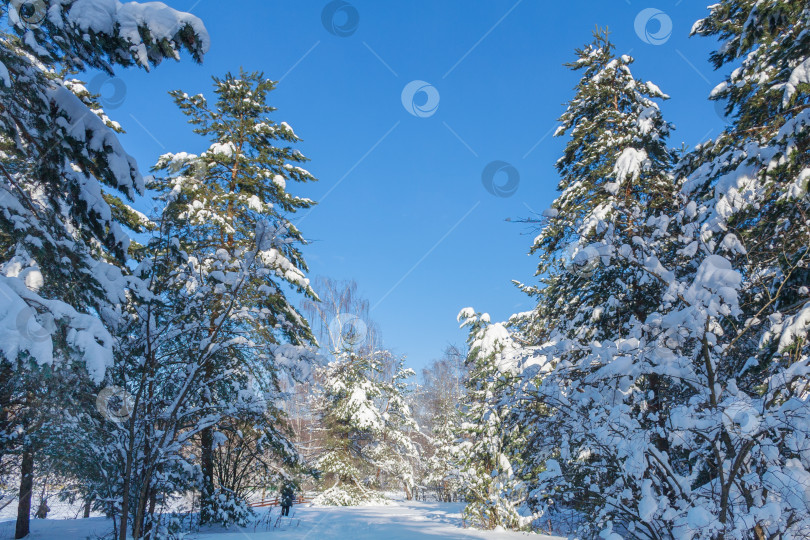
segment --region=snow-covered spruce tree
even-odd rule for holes
[[[442,402],[436,413],[430,433],[430,441],[433,451],[425,467],[426,471],[424,482],[430,486],[435,486],[439,491],[439,498],[445,502],[451,502],[461,489],[457,438],[461,425],[461,418],[457,403]]]
[[[0,115],[0,245],[3,293],[8,299],[3,319],[18,317],[21,304],[31,310],[21,317],[27,320],[2,326],[15,333],[0,341],[7,359],[23,353],[42,363],[51,362],[52,339],[36,339],[37,330],[51,335],[51,321],[76,328],[68,333],[69,344],[81,352],[87,348],[88,371],[99,380],[108,362],[89,350],[93,348],[82,343],[100,341],[109,349],[111,340],[97,327],[69,307],[85,312],[90,309],[104,317],[122,298],[124,284],[114,266],[124,262],[129,242],[119,223],[133,224],[119,212],[120,206],[107,204],[118,195],[129,197],[143,190],[143,182],[133,158],[126,154],[116,137],[119,126],[110,120],[78,81],[62,79],[58,74],[93,67],[112,73],[115,65],[149,67],[167,58],[177,58],[180,48],[187,48],[197,60],[208,48],[208,36],[199,20],[158,3],[146,5],[99,0],[79,2],[2,2],[3,19],[16,34],[0,33],[0,93],[4,102]],[[170,16],[177,24],[162,26]],[[32,328],[24,327],[29,318]]]
[[[385,376],[385,367],[392,363],[392,354],[388,351],[371,347],[357,347],[347,340],[342,351],[335,351],[334,360],[320,370],[315,408],[320,416],[323,448],[317,460],[317,465],[328,488],[316,500],[322,504],[349,505],[385,499],[379,491],[384,483],[393,480],[403,488],[410,498],[415,486],[413,461],[418,451],[411,436],[419,429],[413,419],[405,396],[407,379],[414,375],[413,371],[403,367],[402,359],[394,360],[391,377]]]
[[[79,82],[68,78],[87,68],[98,68],[112,75],[114,67],[135,65],[147,69],[167,58],[177,59],[181,49],[187,49],[197,61],[208,48],[208,36],[201,22],[195,17],[173,10],[160,3],[123,5],[109,0],[55,2],[45,1],[2,1],[0,11],[4,29],[0,34],[0,201],[0,309],[0,346],[4,361],[13,364],[15,369],[35,369],[47,365],[54,366],[51,375],[74,373],[67,363],[83,363],[92,380],[99,383],[111,361],[113,341],[98,317],[107,323],[118,315],[114,306],[122,301],[124,285],[119,269],[126,257],[128,240],[119,223],[137,226],[117,196],[130,197],[144,187],[134,160],[124,152],[115,133],[121,129],[109,119]],[[13,427],[14,437],[0,436],[5,443],[24,448],[32,424]],[[21,511],[17,534],[27,534],[28,514]],[[15,418],[35,418],[24,413]],[[85,385],[69,385],[74,391]]]
[[[374,402],[381,394],[368,377],[368,371],[378,368],[375,356],[368,354],[362,355],[347,351],[321,369],[317,375],[320,382],[317,392],[315,409],[319,415],[321,434],[321,449],[315,465],[321,472],[326,490],[320,497],[322,503],[334,505],[350,505],[379,498],[370,487],[375,472],[365,449],[381,429],[382,423],[381,415]]]
[[[132,499],[133,507],[122,509],[122,520],[132,513],[134,537],[142,534],[155,508],[154,494],[171,494],[171,467],[188,476],[189,467],[199,465],[202,482],[202,522],[229,522],[233,518],[224,506],[240,507],[232,492],[214,483],[215,447],[226,439],[216,428],[223,420],[245,422],[265,435],[264,446],[292,462],[296,461],[283,412],[274,404],[279,398],[279,377],[300,377],[312,338],[308,325],[287,299],[288,289],[313,297],[299,246],[305,243],[299,231],[289,222],[288,215],[313,203],[288,193],[287,183],[315,180],[300,164],[307,159],[290,145],[300,140],[286,123],[276,123],[268,117],[275,109],[267,104],[267,95],[276,84],[257,73],[242,73],[213,79],[217,102],[212,108],[202,95],[191,96],[179,91],[171,93],[198,133],[210,139],[210,148],[200,155],[184,153],[161,156],[149,185],[165,204],[159,223],[159,231],[143,251],[143,259],[135,273],[149,286],[133,300],[130,325],[121,332],[128,337],[120,355],[124,383],[132,396],[133,409],[120,443],[126,448],[124,490]],[[199,463],[188,447],[195,439],[199,445]]]
[[[369,315],[369,302],[359,295],[355,281],[339,281],[322,277],[314,280],[320,301],[305,301],[302,308],[310,317],[318,337],[321,356],[328,364],[318,370],[312,382],[313,396],[306,408],[307,442],[301,441],[314,467],[324,473],[323,484],[329,488],[318,500],[326,504],[352,504],[366,500],[382,500],[382,488],[402,488],[408,498],[413,497],[421,452],[417,425],[410,407],[412,401],[407,381],[415,373],[403,366],[404,359],[384,349],[379,331]],[[357,404],[347,403],[343,377],[363,388],[356,394]],[[352,410],[374,410],[369,415],[382,420],[369,427],[365,421],[356,422]],[[345,440],[364,430],[363,440],[351,447]],[[341,409],[336,417],[330,408],[335,403],[341,403]],[[354,468],[350,474],[340,474],[348,467]]]
[[[593,43],[577,51],[578,59],[568,66],[584,72],[556,134],[571,136],[557,167],[561,175],[560,195],[545,214],[547,220],[531,251],[540,255],[541,287],[525,289],[539,299],[535,313],[522,319],[524,339],[540,348],[533,353],[547,362],[540,378],[531,382],[532,410],[521,412],[522,418],[537,427],[529,439],[529,463],[547,468],[533,484],[533,505],[544,513],[557,508],[575,509],[586,516],[579,534],[590,535],[614,521],[626,525],[636,520],[636,503],[648,483],[663,484],[647,461],[647,452],[668,452],[666,412],[672,390],[649,351],[650,331],[645,325],[646,317],[657,308],[667,282],[647,269],[660,267],[659,257],[669,249],[671,234],[668,230],[675,188],[670,172],[673,157],[665,142],[671,127],[663,120],[655,98],[667,98],[654,84],[636,79],[630,71],[631,57],[616,57],[605,32],[596,31]]]
[[[428,445],[431,452],[430,456],[423,465],[423,484],[437,490],[438,498],[446,502],[450,502],[458,497],[461,489],[457,438],[461,425],[460,404],[463,399],[464,362],[467,355],[455,346],[448,346],[442,357],[434,362],[422,371],[423,382],[414,398],[414,408],[420,410],[418,417],[420,426],[428,439]]]
[[[634,253],[634,238],[655,227],[654,218],[671,202],[674,186],[668,174],[672,156],[665,143],[670,127],[662,118],[655,98],[667,98],[654,84],[635,79],[628,68],[633,60],[628,56],[616,57],[606,32],[596,31],[593,43],[577,51],[578,59],[567,66],[584,72],[555,136],[570,134],[570,140],[556,166],[562,178],[559,184],[560,195],[545,214],[547,222],[532,246],[532,252],[541,255],[537,275],[541,276],[540,302],[547,308],[542,319],[559,325],[559,331],[569,338],[586,342],[613,337],[631,319],[643,316],[649,293],[648,278],[626,261],[645,261],[641,255]]]
[[[711,7],[710,16],[694,25],[694,33],[720,37],[721,47],[711,57],[717,67],[737,66],[711,96],[725,101],[733,119],[722,135],[682,158],[678,170],[686,203],[673,220],[682,222],[679,252],[695,259],[686,272],[669,262],[656,272],[671,281],[655,323],[661,332],[657,345],[668,367],[668,377],[681,383],[686,393],[670,411],[672,457],[676,451],[688,459],[670,465],[669,483],[675,496],[664,497],[654,489],[644,498],[645,519],[661,538],[773,538],[806,537],[809,524],[807,486],[810,481],[807,393],[808,373],[808,251],[810,227],[808,220],[808,141],[810,116],[808,64],[810,11],[804,1],[723,1]]]
[[[646,356],[658,369],[667,392],[666,444],[621,444],[635,428],[634,417],[614,406],[615,420],[609,424],[616,436],[601,448],[623,460],[626,469],[644,471],[639,493],[600,489],[606,505],[619,511],[602,513],[604,525],[638,538],[769,538],[806,536],[808,525],[807,395],[808,264],[807,175],[808,108],[807,49],[808,8],[800,2],[751,2],[722,2],[712,7],[711,16],[694,26],[697,33],[720,36],[724,43],[713,57],[718,67],[741,59],[741,65],[713,92],[713,98],[727,99],[734,121],[718,139],[681,158],[678,168],[683,204],[670,218],[670,250],[657,250],[661,257],[644,265],[650,276],[668,284],[641,329],[638,343],[618,342],[618,350],[633,359],[623,372]],[[568,395],[589,394],[592,385],[572,384]],[[562,459],[549,468],[551,477],[564,475]],[[639,236],[646,246],[654,235]]]
[[[460,441],[454,451],[458,456],[462,489],[467,504],[464,511],[465,522],[489,529],[499,527],[524,530],[533,519],[526,505],[528,491],[525,481],[532,473],[524,467],[523,458],[528,426],[520,423],[515,413],[520,407],[516,397],[523,352],[506,325],[502,323],[490,324],[489,314],[478,314],[471,308],[466,308],[458,314],[463,326],[469,326],[467,366],[464,397],[461,406],[462,421],[457,436]]]
[[[421,453],[421,447],[415,439],[419,427],[413,416],[408,397],[409,391],[409,380],[416,375],[413,370],[404,366],[405,357],[393,355],[390,351],[385,350],[380,352],[381,368],[377,373],[375,382],[381,390],[380,398],[377,403],[383,422],[379,437],[370,447],[368,453],[376,470],[374,483],[378,488],[399,487],[404,491],[407,500],[411,500],[414,496],[417,476],[416,471]]]

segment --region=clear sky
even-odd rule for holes
[[[701,0],[570,0],[564,3],[541,0],[410,0],[406,2],[367,0],[334,3],[304,0],[167,0],[168,5],[200,16],[209,30],[213,45],[201,66],[187,58],[158,66],[152,73],[132,69],[120,72],[116,81],[86,76],[112,116],[128,131],[122,140],[145,174],[162,152],[202,152],[208,145],[193,133],[166,93],[173,88],[212,96],[210,77],[245,67],[280,81],[269,102],[278,109],[273,119],[288,122],[304,140],[298,147],[312,160],[307,166],[320,182],[287,188],[320,203],[297,224],[312,244],[303,249],[312,274],[357,281],[388,348],[407,356],[410,365],[418,369],[440,354],[445,345],[465,341],[455,318],[461,308],[470,306],[499,320],[533,305],[510,281],[534,282],[535,258],[527,256],[535,231],[505,219],[525,218],[548,207],[555,196],[557,177],[554,166],[566,142],[552,133],[579,76],[561,65],[574,58],[574,48],[589,42],[595,25],[608,26],[618,51],[635,57],[634,75],[654,82],[672,98],[663,104],[664,117],[677,126],[670,144],[692,146],[719,133],[724,121],[707,95],[722,78],[707,62],[713,40],[688,36],[693,23],[707,12]],[[487,191],[482,178],[485,170],[499,170]]]

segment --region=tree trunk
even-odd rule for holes
[[[133,437],[130,437],[130,447],[127,452],[126,461],[126,465],[123,482],[120,524],[118,532],[119,540],[127,540],[127,521],[129,509],[132,466],[132,459],[133,449],[131,448]],[[132,430],[130,430],[130,434],[132,435]]]
[[[33,484],[34,462],[34,453],[31,447],[25,446],[23,450],[21,468],[21,475],[19,495],[19,500],[15,533],[15,538],[20,539],[26,537],[30,531],[30,513],[32,500]]]
[[[143,468],[142,481],[135,507],[135,516],[133,524],[133,537],[137,539],[144,536],[144,523],[147,504],[151,488],[151,481],[156,471],[150,465]],[[153,464],[158,457],[153,455],[150,438],[146,436],[146,440],[144,445],[143,454],[145,461]],[[150,400],[152,395],[150,386]]]
[[[663,385],[658,374],[652,373],[648,375],[649,386],[653,393],[653,397],[649,402],[649,408],[650,412],[657,415],[656,424],[660,433],[656,433],[654,439],[654,443],[656,447],[661,453],[669,453],[669,442],[666,436],[662,434],[667,432],[666,420],[667,416],[663,411]]]
[[[153,537],[152,533],[154,528],[154,524],[153,519],[155,511],[156,503],[156,492],[152,490],[149,497],[149,508],[144,517],[145,523],[143,526],[143,536],[145,539],[149,539]]]
[[[200,524],[208,524],[212,517],[212,498],[214,490],[214,426],[209,426],[200,431],[201,445],[201,453],[200,462],[203,479],[200,501]],[[211,404],[213,390],[210,386],[214,373],[210,358],[204,368],[202,382],[205,388],[202,397],[204,413],[210,413],[209,408]],[[216,326],[212,323],[209,329],[209,339],[213,341],[217,331]],[[211,321],[215,320],[219,315],[215,310]]]
[[[84,509],[83,518],[89,518],[90,516],[91,509],[92,505],[92,499],[90,498],[86,498],[84,504]]]
[[[148,498],[149,480],[144,480],[138,497],[135,517],[133,523],[133,538],[138,539],[144,537],[143,531]],[[151,474],[147,473],[146,478],[150,478]]]
[[[214,475],[213,440],[213,427],[208,427],[201,431],[201,466],[203,478],[203,485],[201,497],[201,506],[200,519],[203,524],[208,523],[210,519],[211,502],[211,498],[214,491],[214,483],[213,479]]]

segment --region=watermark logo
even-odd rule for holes
[[[10,7],[11,20],[17,19],[22,26],[29,29],[33,29],[38,28],[45,19],[47,14],[47,5],[45,0],[12,0]]]
[[[106,419],[114,423],[120,424],[128,420],[132,416],[133,400],[131,394],[121,387],[113,385],[106,387],[99,392],[96,399],[96,407],[100,414]]]
[[[207,179],[209,172],[209,166],[207,160],[201,158],[197,158],[193,163],[191,167],[191,171],[192,175],[195,179],[199,181],[203,181]]]
[[[482,183],[487,191],[491,194],[498,197],[505,198],[510,197],[516,193],[520,182],[520,176],[518,170],[508,162],[497,160],[489,163],[482,171]]]
[[[118,267],[103,260],[99,260],[94,262],[91,269],[91,275],[97,282],[103,285],[118,282],[122,277],[121,269]]]
[[[723,122],[725,124],[730,124],[732,120],[730,115],[727,113],[728,101],[724,99],[717,99],[713,100],[714,108],[717,115]]]
[[[16,320],[16,327],[22,337],[27,340],[37,342],[49,341],[56,328],[55,321],[51,313],[47,313],[37,316],[37,312],[32,307],[25,307],[19,311]]]
[[[353,350],[361,346],[366,340],[368,333],[366,322],[356,315],[347,313],[340,313],[333,318],[330,323],[328,328],[330,339],[335,350],[339,351],[348,350]]]
[[[672,19],[664,12],[655,8],[646,8],[639,12],[636,17],[634,23],[635,32],[640,39],[647,44],[656,45],[662,45],[668,41],[671,36],[673,27]]]
[[[575,244],[570,246],[565,250],[564,259],[564,266],[566,271],[574,275],[586,278],[591,277],[598,269],[601,263],[601,257],[598,250],[592,245],[583,247]]]
[[[727,432],[736,434],[739,437],[747,438],[752,437],[756,434],[761,424],[761,417],[748,398],[740,398],[733,401],[723,409],[722,420]]]
[[[404,88],[401,95],[402,106],[412,115],[421,118],[426,118],[432,116],[437,111],[440,99],[439,91],[430,84],[424,81],[418,80],[414,80],[407,84]]]
[[[92,93],[97,95],[99,102],[103,108],[109,110],[118,108],[123,104],[127,93],[127,87],[123,80],[117,77],[111,77],[104,72],[95,76],[88,84],[88,90]]]
[[[322,23],[325,29],[330,33],[339,37],[348,37],[355,33],[359,25],[359,14],[356,8],[351,4],[342,0],[334,0],[326,5],[322,11],[321,16]]]

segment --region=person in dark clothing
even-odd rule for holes
[[[46,519],[49,512],[50,508],[47,504],[46,499],[42,499],[36,512],[35,517],[39,519]]]
[[[280,504],[281,502],[281,516],[289,516],[289,512],[294,502],[295,498],[295,491],[294,486],[290,483],[286,483],[283,487],[281,491]]]

